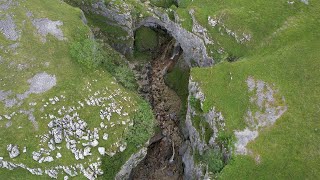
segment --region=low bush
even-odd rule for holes
[[[92,39],[85,39],[78,41],[71,44],[70,51],[71,56],[80,64],[86,67],[87,68],[92,69],[97,67],[100,65],[104,58],[103,51],[101,50],[101,46]]]
[[[155,122],[152,110],[151,110],[150,106],[146,101],[142,100],[138,103],[138,109],[135,113],[133,119],[133,126],[125,133],[126,141],[129,143],[139,147],[140,146],[144,143],[147,142],[154,132]]]

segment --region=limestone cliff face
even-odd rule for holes
[[[209,112],[203,112],[203,103],[205,100],[205,96],[202,92],[197,82],[194,82],[190,76],[189,85],[189,89],[188,106],[185,125],[185,129],[187,130],[188,139],[185,144],[187,147],[185,152],[183,156],[183,162],[185,167],[184,171],[184,175],[185,179],[208,179],[211,174],[208,169],[208,165],[202,162],[200,162],[195,158],[196,154],[203,155],[206,150],[210,149],[214,149],[218,147],[216,140],[218,136],[219,130],[224,130],[224,119],[221,113],[216,111],[213,106]],[[195,100],[198,104],[194,102]]]
[[[184,58],[186,62],[189,66],[197,66],[204,67],[213,65],[214,61],[211,57],[208,56],[205,44],[204,39],[193,33],[188,31],[182,27],[177,23],[171,20],[166,13],[159,10],[155,7],[151,7],[144,5],[147,10],[145,14],[143,14],[133,16],[134,7],[132,7],[128,4],[124,3],[120,4],[112,3],[107,4],[100,0],[99,1],[83,7],[81,7],[85,12],[98,15],[105,17],[106,24],[114,26],[119,27],[126,32],[126,36],[117,37],[118,43],[110,44],[122,54],[129,55],[133,53],[134,35],[135,30],[142,26],[152,27],[156,28],[160,28],[166,30],[171,36],[175,38],[180,45],[183,50],[184,54]]]

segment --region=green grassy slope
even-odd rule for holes
[[[213,15],[223,12],[229,14],[225,24],[237,30],[242,29],[252,33],[254,39],[246,44],[238,44],[229,37],[220,42],[228,52],[235,54],[242,58],[233,63],[223,62],[211,68],[202,69],[198,68],[192,69],[191,76],[200,83],[206,97],[204,107],[207,111],[212,106],[217,107],[223,114],[226,119],[227,131],[231,133],[235,130],[245,129],[244,117],[250,105],[246,79],[250,76],[275,85],[279,90],[279,94],[285,97],[288,110],[274,125],[259,132],[258,138],[247,146],[256,155],[260,155],[260,163],[256,162],[252,156],[235,156],[219,175],[219,179],[316,179],[320,176],[319,161],[320,125],[319,121],[320,85],[320,54],[319,31],[320,3],[312,0],[308,6],[298,1],[291,5],[284,1],[256,1],[244,0],[239,2],[233,1],[202,1],[203,5],[197,4],[196,0],[191,6],[199,10],[197,16],[205,18],[209,13]],[[212,37],[219,39],[225,37],[215,34],[214,30],[210,30]],[[210,3],[210,7],[204,8],[206,4]]]
[[[89,29],[81,20],[81,11],[58,0],[31,0],[29,1],[19,1],[19,5],[11,7],[7,10],[0,12],[0,20],[5,19],[6,15],[12,16],[17,30],[21,32],[21,37],[16,41],[9,40],[0,32],[0,42],[1,46],[0,53],[1,58],[0,65],[0,90],[13,92],[7,99],[16,98],[16,94],[22,94],[28,90],[30,85],[27,81],[39,73],[45,72],[56,77],[56,85],[47,91],[39,94],[30,94],[26,99],[22,100],[20,105],[16,104],[12,107],[5,107],[4,102],[0,102],[0,142],[0,156],[5,161],[16,163],[21,163],[31,168],[49,169],[59,165],[68,166],[81,163],[86,169],[90,163],[102,161],[102,168],[107,179],[113,178],[122,165],[138,148],[134,145],[127,143],[127,150],[120,153],[119,147],[127,142],[126,132],[131,129],[134,117],[141,101],[138,95],[121,87],[112,76],[102,68],[86,69],[70,57],[70,45],[75,41],[75,37],[89,38]],[[71,115],[76,112],[79,114],[80,118],[86,121],[90,130],[99,129],[99,146],[91,148],[92,156],[87,157],[83,160],[76,160],[71,152],[67,149],[64,141],[60,144],[61,148],[50,152],[55,161],[40,164],[32,159],[32,152],[43,148],[48,150],[47,141],[41,143],[41,136],[48,134],[49,130],[50,114],[61,118],[68,112],[58,113],[63,108],[69,109],[75,106],[75,111],[69,113]],[[64,34],[64,40],[59,40],[51,34],[46,35],[46,42],[41,42],[41,37],[32,23],[32,19],[47,18],[52,21],[61,21],[64,25],[58,26]],[[20,169],[12,171],[0,168],[0,179],[37,179],[50,178],[46,175],[42,176],[35,176],[25,170]],[[110,121],[102,120],[99,113],[111,103],[116,104],[116,109],[121,109],[121,114],[113,112]],[[14,159],[10,158],[6,149],[8,144],[18,144],[20,151],[20,155]],[[110,98],[102,102],[101,106],[88,106],[85,101],[91,97],[96,98]],[[33,109],[33,114],[38,125],[38,129],[28,120],[28,116],[18,112]],[[107,152],[117,152],[113,158],[108,155],[101,156],[98,151],[98,147],[105,147]],[[115,61],[118,59],[123,61],[122,57],[109,48],[105,48],[106,53],[112,54],[111,58]],[[142,111],[147,114],[153,116],[147,104]],[[18,42],[18,48],[9,51],[9,46]],[[17,113],[9,121],[5,116],[13,113]],[[109,135],[107,142],[102,139],[104,132]],[[108,125],[108,129],[99,127],[101,122]],[[60,159],[55,158],[58,151],[63,155]],[[61,100],[52,103],[53,97],[57,97]],[[22,153],[23,146],[28,148],[26,153]],[[59,173],[58,177],[63,178],[66,173]],[[85,107],[81,107],[79,102],[83,103]],[[28,17],[31,11],[33,17]],[[76,146],[81,149],[81,143]],[[78,178],[85,178],[81,174]],[[11,122],[11,126],[7,127],[8,123]],[[152,126],[152,120],[148,123]]]

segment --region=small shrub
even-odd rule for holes
[[[213,149],[206,151],[205,154],[203,156],[203,160],[208,164],[208,168],[210,172],[217,173],[221,171],[223,169],[224,165],[222,155],[222,153],[217,150]]]
[[[115,73],[114,75],[118,82],[128,89],[133,90],[137,89],[137,85],[134,76],[134,74],[129,67],[125,66],[120,66],[115,69]]]
[[[127,142],[132,144],[136,146],[140,146],[144,143],[153,135],[155,123],[153,113],[149,105],[146,101],[142,100],[138,103],[138,109],[135,113],[133,117],[133,121],[134,125],[129,129],[125,135]]]
[[[70,53],[72,57],[73,58],[80,64],[87,68],[92,69],[98,67],[103,60],[104,57],[101,48],[101,46],[92,39],[86,39],[82,40],[72,43],[70,49]]]
[[[201,105],[201,104],[200,100],[196,99],[194,96],[190,96],[189,100],[190,106],[194,108],[196,112],[202,112]]]

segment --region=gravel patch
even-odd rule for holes
[[[6,39],[14,41],[17,41],[19,39],[20,35],[20,34],[17,29],[16,24],[14,22],[13,18],[9,15],[7,14],[5,18],[5,19],[0,20],[0,32],[4,35]]]
[[[32,20],[33,24],[36,28],[38,32],[42,37],[42,39],[41,37],[42,42],[46,42],[46,36],[49,34],[53,35],[55,37],[59,40],[65,40],[62,30],[58,27],[63,25],[64,24],[60,21],[52,21],[47,18],[41,18],[39,19],[34,19]]]

